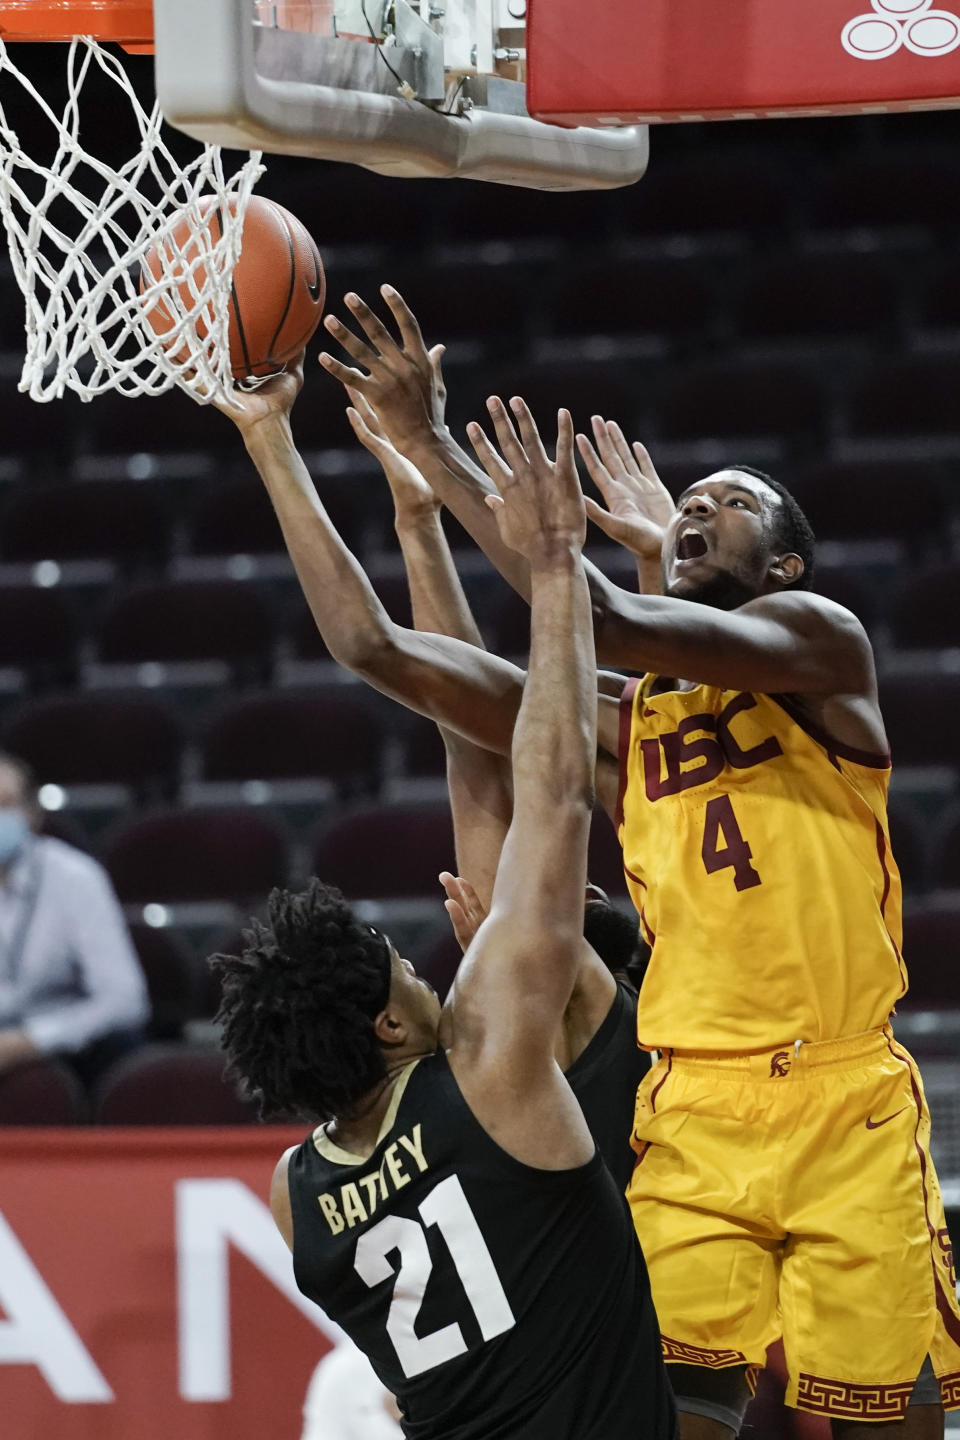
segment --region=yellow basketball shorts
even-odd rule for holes
[[[627,1194],[647,1262],[667,1361],[714,1367],[763,1366],[768,1345],[782,1336],[788,1371],[787,1404],[827,1416],[883,1421],[901,1418],[925,1357],[930,1354],[946,1408],[960,1407],[960,1324],[955,1273],[939,1187],[929,1153],[930,1120],[917,1066],[888,1030],[742,1057],[665,1052],[638,1090],[633,1144],[638,1156]]]

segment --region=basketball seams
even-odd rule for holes
[[[288,317],[294,294],[298,268],[293,236],[285,216],[277,205],[267,199],[268,204],[282,227],[287,244],[290,271],[287,297],[282,314],[268,348],[265,363],[273,365],[278,363],[274,356],[274,352],[281,333]]]

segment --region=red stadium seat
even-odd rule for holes
[[[869,253],[810,254],[786,252],[751,266],[749,276],[736,308],[735,322],[740,335],[753,339],[773,339],[789,337],[813,337],[825,339],[837,336],[862,337],[893,326],[897,320],[901,286],[887,257]]]
[[[895,774],[897,766],[957,766],[960,762],[956,741],[957,716],[960,711],[960,674],[886,676],[879,682],[880,705],[891,749]]]
[[[890,797],[888,816],[892,853],[897,865],[905,891],[908,895],[921,892],[928,887],[929,881],[925,824],[918,810],[908,802],[895,794]]]
[[[0,587],[0,612],[4,620],[0,628],[0,667],[13,667],[25,670],[35,681],[49,684],[52,679],[70,680],[75,672],[77,629],[73,610],[59,589],[17,585]]]
[[[861,541],[882,539],[899,541],[917,549],[923,544],[943,546],[947,540],[944,516],[947,487],[939,466],[929,464],[871,460],[821,461],[785,479],[807,515],[819,540]],[[903,504],[903,484],[909,484],[910,505]]]
[[[256,477],[242,476],[216,485],[201,497],[192,519],[190,549],[196,555],[219,555],[284,553],[285,545],[280,527],[264,486]],[[382,479],[359,473],[339,481],[331,477],[319,477],[318,490],[335,526],[351,548],[362,548],[366,531],[370,524],[370,508],[379,500],[384,511],[391,509],[386,484]]]
[[[734,439],[743,437],[802,438],[809,443],[822,432],[825,420],[824,393],[819,379],[811,370],[784,363],[746,361],[732,357],[683,368],[666,386],[657,412],[661,435],[671,439]]]
[[[95,1122],[106,1125],[228,1125],[253,1123],[258,1119],[255,1103],[241,1098],[234,1084],[224,1078],[225,1058],[219,1051],[194,1049],[181,1046],[155,1044],[147,1046],[116,1064],[103,1079],[98,1090],[95,1109]]]
[[[174,712],[160,700],[147,695],[72,694],[39,699],[20,707],[4,727],[4,744],[9,750],[23,757],[43,780],[64,785],[118,783],[140,788],[152,785],[169,790],[175,781],[183,737],[180,723]]]
[[[309,694],[271,693],[242,697],[231,702],[214,719],[203,740],[203,774],[208,780],[283,779],[324,776],[340,784],[365,782],[368,789],[377,785],[382,767],[385,729],[380,713],[366,689],[335,684]]]
[[[224,660],[236,664],[266,663],[273,636],[273,619],[267,593],[253,582],[229,580],[201,581],[180,580],[141,585],[121,594],[109,609],[99,630],[99,657],[106,662]]]
[[[910,989],[904,1005],[916,1009],[950,1008],[960,1010],[960,905],[933,907],[907,913],[904,920],[904,957],[909,971]]]
[[[50,484],[16,491],[0,516],[0,553],[5,561],[28,562],[49,559],[64,561],[92,558],[112,559],[126,569],[138,563],[160,563],[168,556],[170,541],[170,522],[155,492],[143,484],[122,480],[94,481]]]
[[[934,861],[934,884],[937,888],[960,891],[960,816],[954,811],[944,822],[940,833]]]
[[[660,257],[594,259],[589,251],[585,262],[557,272],[547,308],[553,332],[563,335],[657,335],[681,339],[696,334],[700,340],[714,328],[715,297],[703,261],[686,258]]]
[[[436,898],[439,906],[443,899],[437,876],[441,870],[455,867],[455,855],[449,807],[445,801],[437,803],[365,806],[342,815],[323,829],[314,847],[313,870],[324,881],[338,886],[350,900],[369,898]]]
[[[905,649],[932,649],[957,646],[960,642],[957,617],[960,612],[960,564],[953,563],[930,568],[908,578],[897,593],[892,613],[892,631],[895,644]]]
[[[185,1023],[197,1013],[197,966],[192,949],[180,933],[170,928],[150,926],[138,923],[130,926],[130,933],[146,978],[151,1008],[150,1034],[154,1040],[179,1039]]]
[[[936,152],[930,145],[892,150],[886,145],[869,152],[862,149],[840,156],[815,184],[810,209],[811,223],[818,228],[847,229],[883,226],[943,228],[960,220],[960,168],[954,155]]]
[[[772,166],[745,150],[743,154],[712,155],[707,163],[702,153],[693,158],[664,158],[652,165],[641,184],[621,192],[618,214],[627,217],[630,237],[686,233],[708,241],[712,236],[726,236],[739,246],[783,231],[791,218],[793,177],[783,165]]]
[[[131,902],[233,901],[243,904],[259,901],[273,886],[283,884],[286,878],[286,836],[278,821],[259,809],[237,808],[162,811],[129,821],[113,832],[103,858],[121,900]]]
[[[31,1061],[4,1073],[0,1078],[0,1125],[29,1126],[53,1126],[83,1124],[89,1119],[89,1106],[82,1084],[72,1069],[64,1062],[52,1057]]]
[[[954,354],[920,354],[879,361],[854,390],[849,407],[849,423],[854,435],[896,436],[960,436],[960,414],[956,401],[960,379],[960,357]]]

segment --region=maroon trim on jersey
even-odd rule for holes
[[[917,1119],[914,1136],[914,1143],[919,1158],[925,1219],[929,1234],[931,1265],[937,1309],[946,1331],[953,1342],[960,1345],[960,1323],[943,1291],[934,1256],[938,1243],[937,1233],[929,1215],[929,1200],[927,1182],[927,1158],[918,1138],[923,1109],[923,1103],[911,1062],[905,1054],[898,1054],[889,1036],[886,1043],[892,1056],[907,1067],[914,1101],[917,1108]]]
[[[886,835],[880,820],[875,818],[877,852],[884,879],[884,887],[880,903],[881,917],[896,958],[901,980],[901,990],[899,998],[906,994],[908,986],[906,970],[900,949],[886,923],[885,907],[888,899],[891,885],[891,877],[887,859],[889,852]]]
[[[663,1357],[666,1363],[687,1363],[713,1369],[729,1368],[735,1365],[747,1364],[747,1358],[742,1352],[731,1349],[711,1349],[679,1341],[662,1335],[661,1340]]]
[[[960,1408],[960,1372],[955,1372],[939,1377],[942,1404],[946,1410]]]
[[[623,804],[627,787],[629,746],[632,725],[633,697],[641,680],[635,677],[628,680],[621,693],[619,716],[619,751],[618,756],[619,780],[615,814],[615,828],[618,832],[624,821]]]
[[[797,1409],[808,1412],[836,1417],[874,1421],[898,1420],[903,1418],[915,1381],[900,1382],[893,1384],[856,1384],[800,1372],[798,1376]]]
[[[656,1098],[660,1090],[669,1076],[672,1068],[672,1062],[673,1056],[671,1050],[664,1053],[667,1060],[667,1067],[665,1073],[653,1088],[650,1098],[651,1113],[656,1113]]]
[[[827,752],[828,757],[837,768],[837,756],[867,768],[880,769],[889,769],[892,762],[889,751],[882,755],[843,744],[837,741],[822,728],[809,718],[793,697],[783,694],[772,694],[768,697],[784,710],[789,717]]]

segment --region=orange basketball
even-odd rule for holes
[[[310,234],[296,217],[277,203],[262,197],[252,196],[244,218],[241,253],[233,274],[231,299],[229,303],[229,344],[232,373],[237,379],[271,374],[299,353],[316,330],[322,315],[325,296],[325,277],[320,255]],[[155,302],[146,317],[157,335],[165,334],[174,323],[161,301]],[[156,246],[144,257],[141,292],[148,277],[161,278],[161,261]],[[189,261],[191,255],[189,223],[185,220],[172,230],[172,240]],[[219,212],[210,219],[211,240],[215,243],[220,239]],[[179,287],[182,300],[189,308],[193,299],[188,283]],[[194,283],[199,289],[206,282],[203,265],[194,270]],[[203,338],[203,325],[199,323],[196,331]]]

